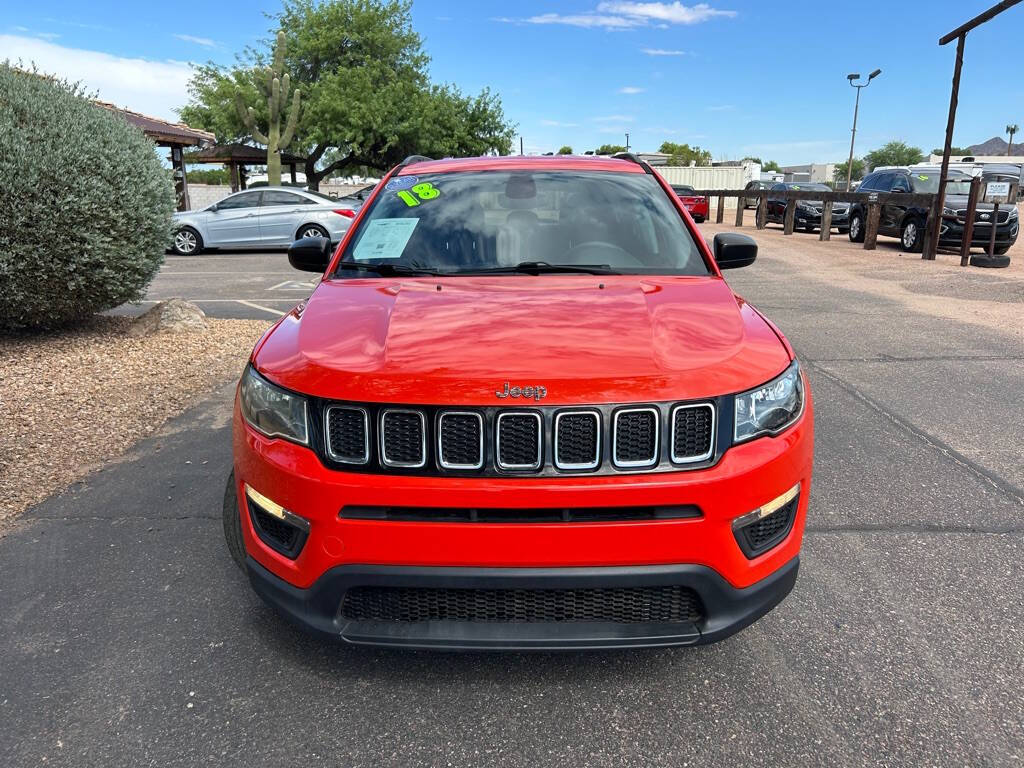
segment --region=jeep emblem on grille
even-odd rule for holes
[[[531,398],[539,401],[545,397],[547,393],[546,387],[542,386],[527,386],[523,387],[517,386],[510,386],[510,382],[505,382],[503,391],[500,390],[495,392],[496,397],[501,398]]]

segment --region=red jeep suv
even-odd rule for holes
[[[262,597],[293,621],[318,633],[353,644],[459,649],[545,649],[685,645],[721,640],[766,614],[789,593],[796,579],[812,471],[813,405],[805,376],[781,332],[725,283],[719,270],[753,263],[757,245],[741,234],[718,234],[709,249],[671,187],[635,157],[504,157],[434,160],[415,156],[390,172],[370,197],[337,250],[315,237],[295,242],[288,255],[293,266],[324,275],[309,299],[287,314],[257,343],[237,389],[234,420],[234,470],[225,495],[224,526],[229,549]]]

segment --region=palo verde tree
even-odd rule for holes
[[[666,141],[659,147],[659,152],[670,155],[665,165],[672,166],[688,166],[692,163],[696,165],[710,165],[712,160],[711,152],[702,149],[698,146],[691,147],[685,143],[680,144]]]
[[[332,173],[365,168],[385,170],[412,153],[433,156],[508,153],[516,128],[505,120],[499,98],[486,89],[475,95],[466,95],[450,84],[431,84],[426,70],[429,60],[412,25],[409,0],[284,0],[281,12],[274,17],[274,26],[286,35],[285,65],[293,85],[302,89],[302,109],[296,125],[291,151],[307,156],[304,170],[309,186],[314,189]],[[253,135],[234,107],[235,92],[241,92],[247,103],[255,104],[254,117],[259,121],[267,120],[266,107],[257,102],[267,63],[269,46],[265,44],[242,52],[235,67],[225,68],[210,64],[196,68],[190,83],[191,103],[181,111],[182,118],[192,126],[214,131],[221,141],[247,141]]]
[[[235,106],[239,116],[254,139],[267,146],[267,168],[268,184],[272,186],[281,186],[281,159],[280,152],[289,145],[294,135],[300,111],[301,89],[295,88],[291,107],[283,133],[281,129],[282,116],[291,86],[289,73],[283,71],[286,46],[286,37],[283,31],[279,31],[277,37],[272,66],[266,69],[265,93],[267,102],[267,122],[268,128],[265,134],[260,132],[256,124],[256,115],[253,107],[246,107],[243,91],[235,91]]]
[[[882,147],[865,155],[864,160],[867,166],[872,169],[882,166],[906,166],[922,162],[925,158],[921,148],[911,146],[902,141],[890,141]]]
[[[558,149],[556,154],[561,155],[569,155],[573,154],[573,150],[571,146],[565,145]]]

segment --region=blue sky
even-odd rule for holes
[[[785,163],[844,161],[848,150],[854,95],[844,75],[881,68],[884,73],[863,93],[857,140],[858,155],[897,137],[928,150],[942,144],[955,46],[938,47],[937,38],[991,5],[994,0],[860,0],[856,4],[799,0],[713,0],[707,4],[608,0],[502,3],[461,0],[416,0],[413,18],[431,58],[431,76],[474,93],[486,85],[501,95],[507,116],[519,125],[527,152],[551,151],[566,143],[581,151],[606,143],[624,143],[627,130],[634,150],[654,151],[663,140],[699,144],[720,160],[755,155]],[[187,98],[188,61],[231,63],[235,52],[265,36],[276,2],[231,0],[158,4],[37,0],[31,4],[0,0],[0,57],[36,61],[42,69],[82,81],[109,100],[140,111],[170,117]],[[1024,6],[1012,9],[968,36],[955,143],[965,145],[1001,135],[1008,122],[1024,123]]]

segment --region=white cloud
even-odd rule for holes
[[[706,111],[713,112],[731,111],[735,109],[735,105],[727,104],[721,105],[714,105],[706,107]]]
[[[22,26],[16,26],[12,28],[15,29],[13,30],[20,32],[29,32],[29,28]]]
[[[187,42],[206,47],[216,47],[217,43],[213,40],[209,38],[199,37],[187,34],[174,34],[173,36],[178,39]]]
[[[41,33],[36,33],[36,37],[46,40],[51,41],[60,37],[60,34],[56,33],[48,32],[39,32]]]
[[[626,86],[618,89],[618,93],[623,94],[631,95],[643,93],[646,89],[642,87],[634,86]]]
[[[677,0],[673,2],[600,2],[594,10],[573,14],[546,13],[523,18],[499,17],[493,21],[512,23],[549,25],[556,24],[587,28],[599,28],[608,31],[626,31],[641,27],[666,28],[670,25],[690,25],[704,22],[716,17],[736,17],[736,11],[715,9],[705,2],[688,7]]]
[[[126,108],[164,119],[177,120],[174,109],[183,105],[188,101],[187,84],[192,72],[187,63],[168,60],[160,61],[138,58],[124,58],[102,52],[68,47],[33,38],[13,35],[0,35],[0,51],[13,62],[21,61],[25,65],[35,64],[41,71],[74,81],[80,81],[87,91],[96,91],[99,98]]]
[[[600,2],[597,11],[672,24],[690,25],[704,22],[716,17],[732,18],[736,16],[736,11],[715,9],[706,3],[699,3],[693,6],[686,6],[677,1],[669,3],[663,2]]]
[[[551,127],[564,127],[569,128],[574,127],[578,127],[579,123],[568,122],[564,122],[553,120],[545,119],[540,121],[541,125]]]
[[[633,122],[636,118],[626,115],[617,115],[600,116],[592,118],[593,122],[606,123],[614,122],[623,123]]]
[[[641,51],[647,55],[652,56],[685,56],[688,52],[681,50],[655,49],[654,48],[642,48]]]

